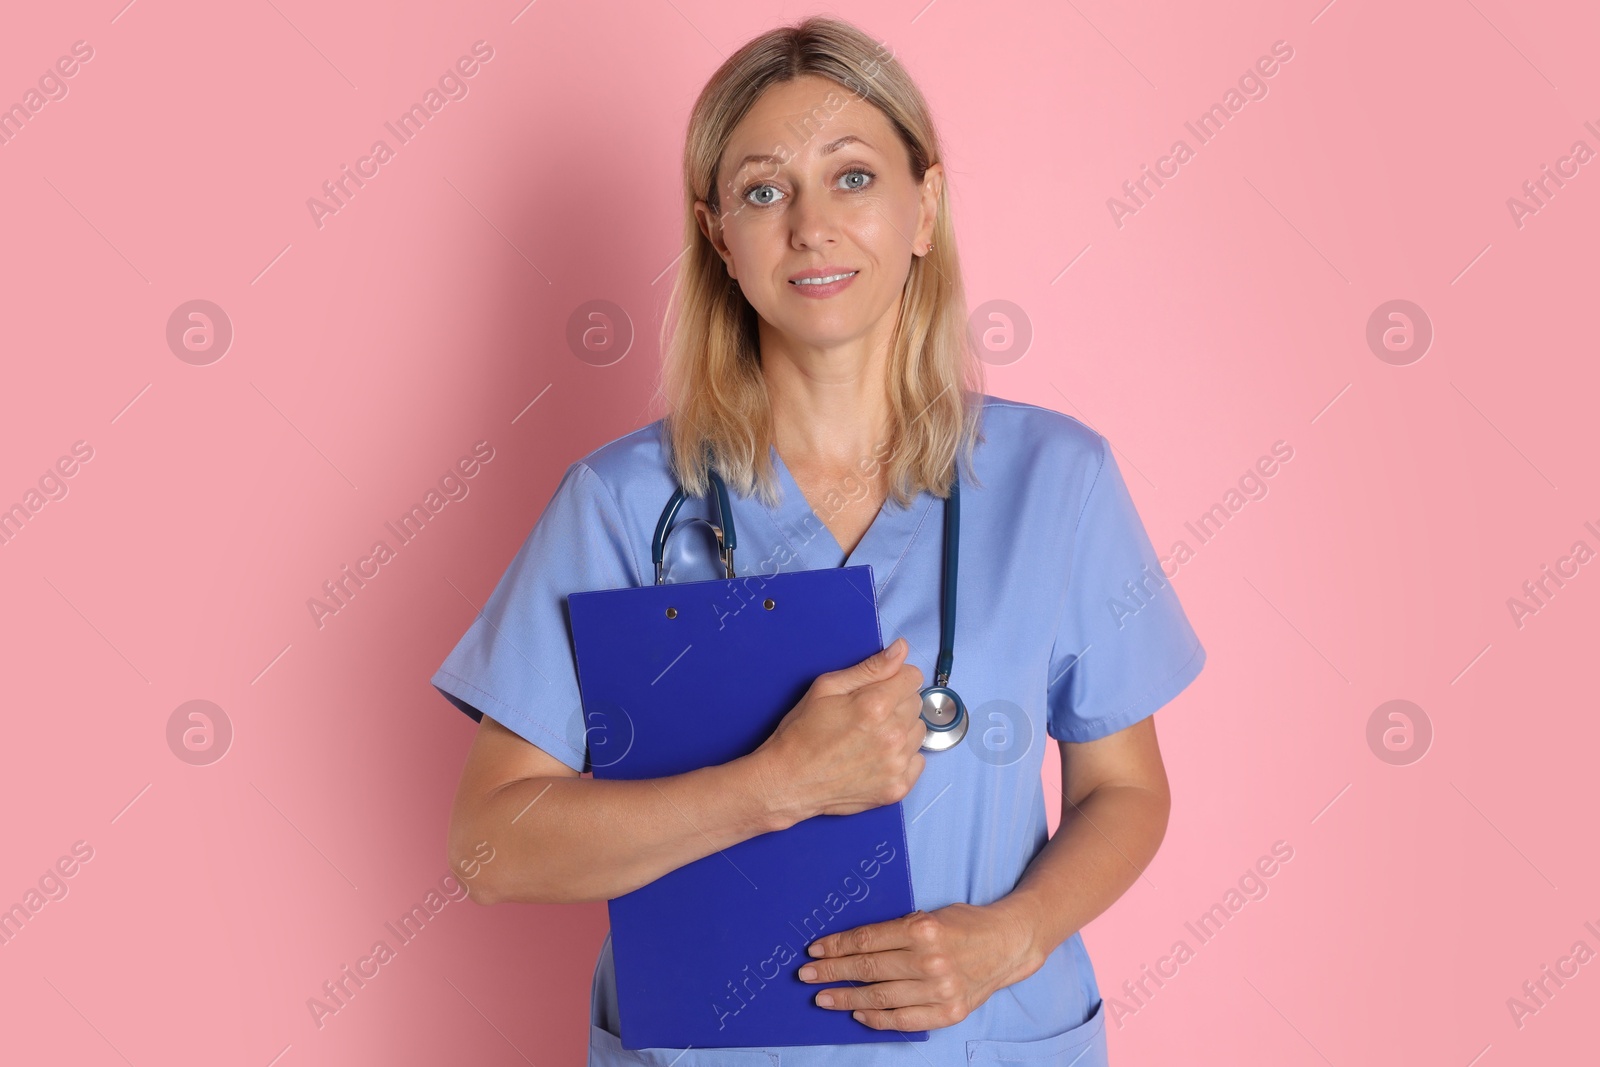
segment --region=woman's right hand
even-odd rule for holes
[[[819,675],[802,698],[780,722],[772,734],[751,756],[765,767],[764,777],[779,807],[798,813],[797,822],[816,814],[850,814],[899,801],[907,795],[926,764],[920,749],[926,729],[921,714],[922,671],[904,662],[909,644],[899,637],[882,651],[852,666]]]

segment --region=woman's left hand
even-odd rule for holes
[[[818,938],[807,951],[822,954],[799,969],[800,979],[813,982],[850,981],[864,985],[832,987],[817,993],[816,1003],[834,1010],[848,1010],[869,1028],[888,1030],[922,1030],[948,1026],[963,1020],[997,990],[1025,978],[1041,967],[1031,929],[1023,918],[1000,904],[983,906],[955,903],[931,912],[917,911],[895,920],[861,926]]]

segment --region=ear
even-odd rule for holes
[[[698,227],[726,264],[730,278],[736,277],[730,253],[723,236],[720,216],[712,210],[706,201],[696,200],[693,207]]]
[[[943,185],[944,173],[941,163],[935,163],[926,170],[920,191],[919,219],[912,247],[918,247],[932,242]]]

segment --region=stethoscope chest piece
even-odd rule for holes
[[[969,724],[969,717],[963,703],[954,690],[946,686],[934,685],[921,690],[922,707],[921,716],[926,726],[925,735],[921,748],[925,751],[943,751],[954,747],[965,737]]]

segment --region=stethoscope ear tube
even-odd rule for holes
[[[723,480],[715,470],[707,468],[716,499],[721,525],[711,524],[719,545],[719,558],[723,561],[726,578],[735,578],[733,553],[736,546],[736,534],[728,492]],[[664,584],[663,572],[666,542],[673,528],[673,522],[687,495],[680,484],[661,513],[652,541],[652,559],[654,567],[655,584]]]

